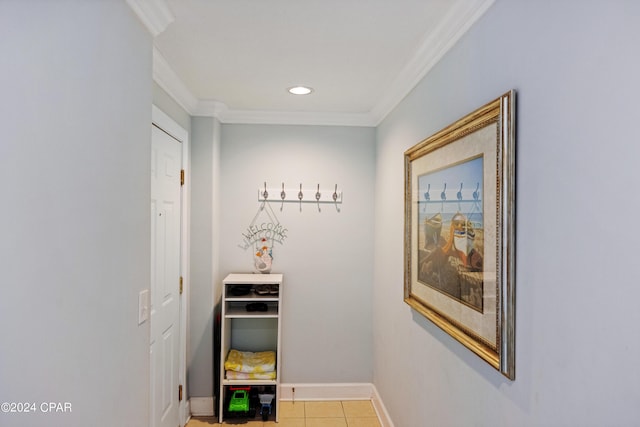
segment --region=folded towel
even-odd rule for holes
[[[276,378],[276,372],[274,371],[262,373],[249,373],[239,372],[227,370],[226,373],[226,379],[231,380],[271,380]]]
[[[276,357],[276,353],[273,351],[255,352],[243,352],[231,349],[225,362],[225,370],[248,373],[261,373],[275,371]]]

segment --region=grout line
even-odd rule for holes
[[[383,425],[377,413],[371,417],[363,416],[359,416],[348,418],[344,407],[345,401],[343,400],[337,400],[340,402],[340,406],[342,410],[342,416],[330,417],[325,418],[339,419],[343,419],[348,427],[348,419],[362,419],[375,418],[379,425]],[[305,424],[308,419],[320,419],[324,417],[307,417],[306,405],[307,401],[290,402],[293,404],[303,404],[303,417],[292,417],[289,419],[303,419]],[[214,427],[232,425],[227,423],[219,424],[215,423],[213,424],[203,424],[199,421],[192,418],[190,424],[188,423],[186,427],[192,427],[209,426]],[[257,427],[265,425],[259,420],[251,421],[248,424]],[[363,400],[361,401],[368,401],[373,407],[373,402],[370,400]],[[314,403],[320,401],[308,401]],[[336,402],[336,400],[332,401],[325,401],[328,402]]]

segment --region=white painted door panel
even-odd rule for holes
[[[156,127],[152,125],[151,206],[151,254],[152,258],[151,267],[150,347],[151,367],[151,418],[153,427],[174,427],[179,425],[178,408],[178,393],[180,296],[179,291],[180,269],[181,192],[180,185],[181,156],[182,148],[179,142]]]

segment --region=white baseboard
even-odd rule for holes
[[[372,403],[380,421],[382,427],[395,427],[386,409],[378,392],[376,387],[372,383]]]
[[[280,384],[280,400],[290,401],[294,400],[309,401],[346,400],[370,400],[372,396],[371,390],[373,384],[365,383],[342,383],[320,384],[309,383],[305,384]]]
[[[196,416],[215,416],[214,407],[214,397],[190,397],[190,405],[191,415]]]
[[[343,400],[371,400],[374,408],[383,427],[394,427],[387,411],[374,385],[370,383],[342,383],[320,384],[300,384],[288,383],[280,385],[280,401],[320,401]]]

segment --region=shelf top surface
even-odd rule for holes
[[[223,283],[228,284],[271,284],[282,283],[283,274],[267,274],[255,273],[257,274],[249,273],[232,273],[227,275],[223,281]]]
[[[229,302],[279,302],[279,295],[275,294],[258,295],[252,292],[245,295],[240,295],[238,296],[229,294],[225,296],[225,300]]]
[[[276,379],[268,380],[255,380],[257,379],[250,380],[252,379],[246,380],[230,380],[225,378],[222,382],[224,386],[225,385],[274,385],[278,384]]]

